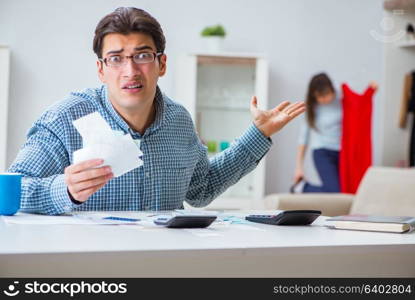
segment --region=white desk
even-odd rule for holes
[[[191,230],[156,228],[137,228],[133,226],[101,225],[9,225],[0,220],[0,276],[33,277],[212,277],[384,277],[415,277],[415,233],[401,234],[348,231],[329,229],[321,226],[323,220],[321,216],[312,226],[299,227],[289,226],[273,226],[260,224],[219,226],[214,228]],[[140,213],[129,213],[128,215],[136,216]]]

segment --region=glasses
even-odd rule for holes
[[[112,67],[120,67],[126,65],[128,59],[132,59],[132,61],[136,64],[144,64],[153,62],[156,58],[157,57],[163,54],[164,53],[158,52],[159,53],[153,52],[141,52],[143,53],[138,53],[131,56],[115,55],[103,59],[101,58],[98,60],[101,61],[107,66]]]

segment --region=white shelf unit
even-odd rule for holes
[[[380,160],[379,164],[385,166],[391,166],[395,167],[408,165],[409,161],[409,146],[411,130],[410,122],[407,123],[407,128],[403,129],[398,126],[399,120],[402,93],[405,75],[415,70],[415,44],[413,47],[411,40],[406,37],[395,43],[383,43],[383,65],[381,89],[381,95],[384,99],[379,99],[379,111],[382,115],[378,118],[380,122],[379,127],[378,148],[380,151]],[[395,27],[404,30],[408,23],[415,24],[415,11],[406,7],[402,7],[398,9],[404,9],[404,13],[394,13],[392,9],[385,12],[385,17],[390,18],[391,22]]]
[[[408,48],[410,47],[415,48],[415,40],[411,40],[409,41],[402,41],[398,43],[398,46],[402,48]]]
[[[8,102],[9,80],[10,56],[10,51],[8,47],[0,45],[0,172],[4,172],[6,168],[7,139],[7,133],[8,111]]]
[[[250,111],[250,100],[253,95],[258,96],[259,107],[263,109],[267,108],[268,98],[268,62],[259,55],[230,53],[216,54],[199,54],[182,55],[178,60],[176,82],[176,99],[182,103],[190,113],[192,117],[199,135],[204,143],[216,143],[217,152],[210,152],[208,156],[212,156],[219,152],[221,143],[230,143],[242,134],[252,122]],[[264,207],[263,202],[265,187],[265,163],[263,159],[255,169],[211,203],[206,209],[260,209]]]

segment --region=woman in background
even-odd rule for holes
[[[339,176],[339,159],[341,140],[343,111],[339,93],[335,89],[331,80],[325,73],[321,73],[312,77],[308,89],[306,99],[306,121],[302,126],[296,161],[296,168],[294,177],[295,185],[304,180],[304,159],[307,147],[310,147],[315,167],[322,182],[321,186],[313,185],[305,181],[302,192],[338,193],[341,190]],[[377,82],[371,81],[367,90],[377,90]]]
[[[294,180],[296,184],[304,179],[304,159],[307,147],[311,148],[314,164],[322,182],[321,186],[312,185],[306,181],[304,185],[303,192],[340,192],[339,175],[339,158],[342,116],[342,110],[339,96],[334,87],[329,77],[323,72],[312,77],[308,89],[306,99],[306,121],[302,126],[299,142]]]

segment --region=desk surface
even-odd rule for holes
[[[341,276],[415,276],[415,233],[403,234],[349,231],[330,229],[323,226],[325,217],[320,217],[310,226],[274,226],[254,223],[216,225],[206,229],[183,229],[147,228],[131,225],[13,225],[0,221],[0,235],[2,239],[0,246],[0,276],[196,276]],[[123,212],[122,215],[141,217],[142,213]],[[231,215],[238,216],[245,215],[240,212]]]

